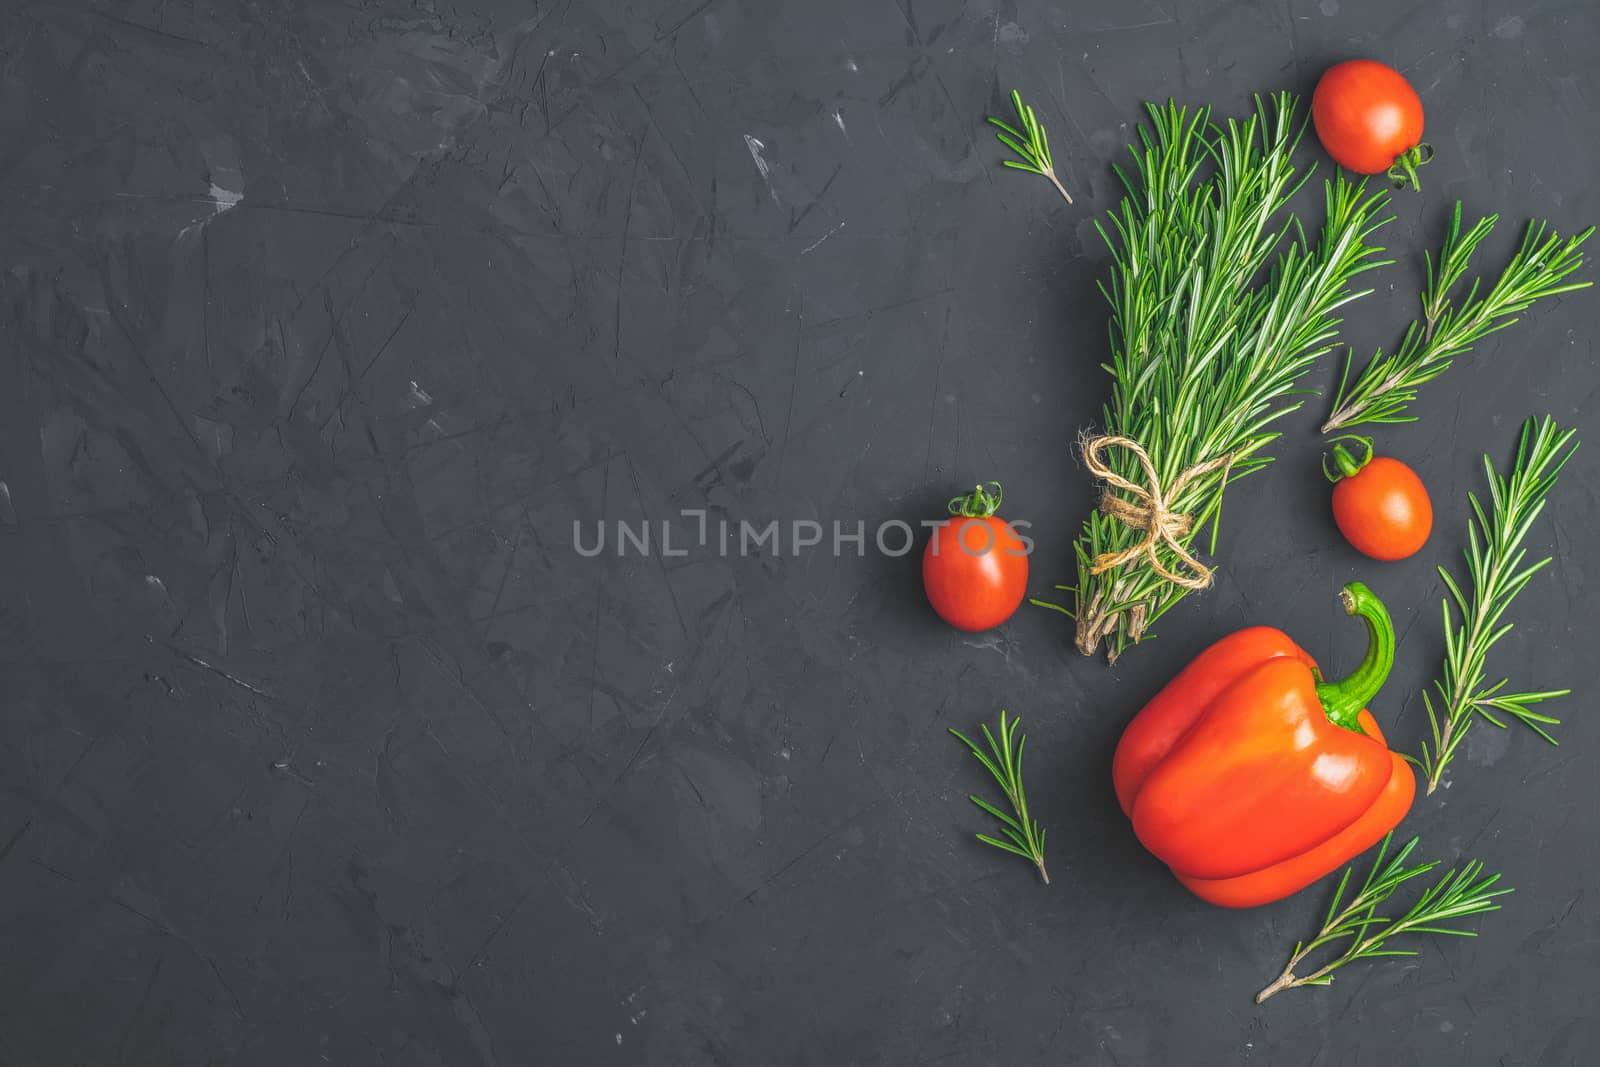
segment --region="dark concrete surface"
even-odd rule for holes
[[[1229,491],[1217,588],[1182,605],[1114,668],[1076,655],[1061,617],[1028,607],[997,633],[963,637],[930,616],[914,560],[830,552],[580,557],[572,521],[672,522],[680,546],[693,540],[692,508],[735,522],[931,519],[963,484],[1002,479],[1009,516],[1034,522],[1033,589],[1070,579],[1070,544],[1092,495],[1070,446],[1105,398],[1104,252],[1092,228],[1144,100],[1172,97],[1239,112],[1253,90],[1309,89],[1327,62],[1367,54],[1400,67],[1424,95],[1436,159],[1422,195],[1398,196],[1378,293],[1354,307],[1346,337],[1364,352],[1397,339],[1452,200],[1506,217],[1482,260],[1498,264],[1533,214],[1569,232],[1600,219],[1593,3],[758,0],[481,3],[101,1],[5,4],[0,52],[0,1064],[508,1065],[1591,1064],[1600,1056],[1594,633],[1599,296],[1587,292],[1538,308],[1427,390],[1414,423],[1381,436],[1432,485],[1439,524],[1427,551],[1399,565],[1365,563],[1336,536],[1317,469],[1319,398],[1286,422],[1277,465]],[[1482,452],[1507,460],[1520,419],[1547,411],[1588,437],[1531,540],[1557,559],[1525,593],[1491,667],[1530,687],[1572,685],[1556,750],[1524,730],[1476,729],[1448,784],[1405,823],[1430,857],[1479,856],[1517,888],[1476,939],[1422,940],[1417,958],[1349,967],[1332,986],[1251,1002],[1327,905],[1329,883],[1247,914],[1200,905],[1140,849],[1113,802],[1106,768],[1120,727],[1173,670],[1219,633],[1256,620],[1286,627],[1328,665],[1349,664],[1363,642],[1332,596],[1356,575],[1386,595],[1404,635],[1396,678],[1373,708],[1397,746],[1413,751],[1426,726],[1417,692],[1440,660],[1437,563],[1456,561]],[[1049,832],[1053,886],[972,841],[977,768],[944,731],[992,718],[1004,706],[1027,721],[1031,796]],[[1077,206],[1005,170],[981,122],[1015,85],[1040,107]]]

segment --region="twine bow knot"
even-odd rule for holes
[[[1213,471],[1229,467],[1235,458],[1231,453],[1198,463],[1180,473],[1164,488],[1148,452],[1133,439],[1115,435],[1104,435],[1084,440],[1081,451],[1087,469],[1106,485],[1099,503],[1099,511],[1131,528],[1145,532],[1145,537],[1134,545],[1117,552],[1102,553],[1094,558],[1090,572],[1094,576],[1140,556],[1146,557],[1154,571],[1165,580],[1192,590],[1208,588],[1213,580],[1213,572],[1186,549],[1181,540],[1194,529],[1191,515],[1173,510],[1171,504],[1189,483]],[[1104,460],[1105,450],[1119,446],[1131,452],[1142,466],[1147,488],[1119,476]],[[1158,549],[1164,544],[1189,573],[1181,573],[1163,564]],[[1131,501],[1112,492],[1115,488],[1135,497]]]

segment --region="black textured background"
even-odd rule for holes
[[[1592,438],[1600,296],[1586,292],[1540,308],[1427,390],[1417,423],[1382,435],[1432,486],[1439,524],[1426,552],[1396,566],[1365,563],[1336,537],[1317,466],[1319,399],[1285,422],[1279,464],[1230,491],[1217,588],[1184,604],[1114,669],[1071,651],[1067,621],[1036,608],[976,639],[943,628],[925,607],[913,558],[578,557],[571,522],[674,519],[686,507],[741,521],[921,519],[979,477],[1004,481],[1008,516],[1035,522],[1034,589],[1070,579],[1069,545],[1091,497],[1070,446],[1106,396],[1102,250],[1090,221],[1115,202],[1111,170],[1146,100],[1173,96],[1238,112],[1254,90],[1309,89],[1327,62],[1367,54],[1402,68],[1424,96],[1437,159],[1386,234],[1397,257],[1346,333],[1364,352],[1397,339],[1451,200],[1506,216],[1481,261],[1498,264],[1531,214],[1571,231],[1598,220],[1593,3],[926,0],[422,3],[108,1],[4,5],[0,53],[0,1064],[533,1064],[1590,1064],[1598,1055],[1594,658],[1598,439],[1573,461],[1531,543],[1558,560],[1530,585],[1490,666],[1528,687],[1573,685],[1557,750],[1523,730],[1475,729],[1446,791],[1418,802],[1408,822],[1432,857],[1480,856],[1518,889],[1475,940],[1424,941],[1418,958],[1349,968],[1331,988],[1250,1001],[1321,915],[1329,886],[1244,914],[1193,901],[1136,845],[1110,794],[1107,763],[1120,727],[1174,669],[1216,635],[1254,620],[1282,625],[1337,670],[1363,643],[1332,597],[1354,575],[1385,594],[1404,634],[1399,670],[1373,710],[1403,749],[1425,728],[1417,690],[1441,655],[1435,564],[1456,560],[1483,451],[1505,462],[1521,418],[1546,411]],[[1033,804],[1050,830],[1053,887],[972,841],[977,768],[943,731],[992,718],[1003,705],[1027,720]],[[1013,85],[1037,103],[1078,206],[1011,172],[980,124]]]

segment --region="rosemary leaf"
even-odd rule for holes
[[[1505,693],[1506,679],[1488,685],[1485,663],[1491,647],[1513,627],[1500,621],[1516,596],[1551,558],[1526,565],[1523,541],[1541,511],[1562,467],[1577,449],[1573,430],[1562,430],[1548,417],[1542,420],[1530,419],[1524,424],[1509,477],[1498,475],[1488,455],[1483,458],[1491,498],[1487,513],[1475,494],[1468,494],[1473,514],[1468,526],[1469,544],[1464,552],[1471,589],[1470,597],[1444,567],[1438,569],[1449,593],[1442,603],[1445,632],[1445,662],[1433,694],[1423,693],[1432,741],[1423,741],[1420,757],[1414,759],[1427,776],[1427,793],[1433,794],[1476,717],[1500,728],[1508,725],[1501,715],[1519,720],[1554,745],[1556,740],[1544,727],[1561,721],[1533,708],[1547,699],[1569,695],[1567,689]]]
[[[1039,175],[1048,179],[1068,204],[1073,204],[1073,199],[1056,174],[1047,134],[1039,123],[1032,107],[1023,103],[1018,92],[1013,90],[1010,96],[1018,121],[1019,129],[991,116],[986,120],[997,129],[996,138],[1018,156],[1021,160],[1004,160],[1002,166]]]
[[[1499,216],[1484,216],[1465,233],[1461,233],[1461,202],[1457,202],[1436,264],[1430,255],[1427,261],[1427,285],[1422,297],[1422,317],[1410,325],[1398,350],[1387,356],[1379,349],[1352,383],[1349,360],[1323,433],[1331,433],[1362,424],[1414,421],[1405,412],[1421,386],[1447,371],[1456,357],[1464,354],[1485,337],[1516,322],[1518,316],[1538,299],[1586,288],[1593,283],[1565,281],[1584,264],[1580,246],[1592,235],[1594,226],[1564,241],[1544,222],[1530,222],[1518,250],[1491,289],[1481,295],[1482,279],[1473,280],[1458,308],[1451,295],[1465,275],[1474,251],[1490,235]]]
[[[1308,985],[1329,985],[1335,969],[1362,959],[1418,955],[1417,950],[1390,948],[1392,938],[1416,933],[1476,937],[1476,932],[1448,925],[1453,920],[1500,909],[1497,898],[1513,891],[1510,887],[1498,888],[1499,873],[1485,875],[1480,861],[1470,860],[1460,871],[1448,871],[1405,912],[1395,917],[1378,916],[1375,911],[1402,885],[1435,869],[1439,861],[1407,865],[1419,839],[1413,838],[1385,862],[1393,834],[1385,836],[1361,889],[1341,907],[1353,867],[1345,870],[1322,927],[1310,941],[1297,944],[1281,974],[1255,996],[1258,1004],[1282,991]],[[1313,951],[1340,941],[1348,941],[1342,953],[1304,977],[1296,976],[1295,969]]]
[[[1045,830],[1029,814],[1022,778],[1022,757],[1026,736],[1019,734],[1020,720],[1002,710],[1000,717],[1000,738],[998,742],[985,723],[979,727],[987,747],[979,745],[952,727],[949,732],[966,745],[973,755],[1000,785],[1014,813],[1013,817],[975,795],[969,796],[970,802],[999,821],[1005,841],[982,833],[974,835],[980,842],[1030,860],[1047,886],[1049,881],[1044,859]]]

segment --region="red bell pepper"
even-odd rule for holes
[[[1146,705],[1128,726],[1114,756],[1113,777],[1118,799],[1141,843],[1171,868],[1179,881],[1203,899],[1226,907],[1251,907],[1289,896],[1375,844],[1405,816],[1415,792],[1414,774],[1402,757],[1390,751],[1365,704],[1377,693],[1393,665],[1394,631],[1385,607],[1366,586],[1354,581],[1340,593],[1346,614],[1363,618],[1370,636],[1366,657],[1352,674],[1336,683],[1322,680],[1313,659],[1280,630],[1251,627],[1222,638],[1200,654]]]

